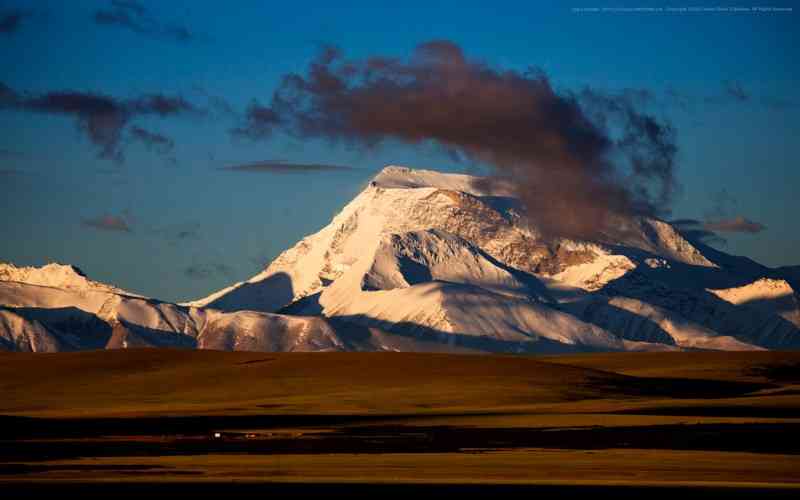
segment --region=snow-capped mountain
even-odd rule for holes
[[[51,351],[135,347],[187,347],[231,349],[280,350],[323,350],[338,347],[340,343],[329,341],[330,329],[321,319],[285,317],[280,315],[249,312],[225,313],[221,311],[182,306],[130,294],[114,287],[89,280],[78,270],[69,266],[52,264],[39,268],[19,268],[3,264],[0,273],[0,350]]]
[[[525,221],[525,212],[508,185],[470,176],[387,166],[324,228],[282,253],[262,272],[252,278],[186,304],[170,304],[138,296],[89,280],[73,267],[52,265],[37,269],[0,266],[0,349],[55,350],[145,345],[258,350],[435,350],[481,352],[560,352],[610,350],[747,349],[800,347],[800,309],[793,283],[797,277],[690,241],[665,221],[643,218],[618,221],[625,238],[596,241],[545,241]]]

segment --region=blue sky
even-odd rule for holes
[[[699,12],[689,13],[575,13],[567,2],[406,2],[392,6],[376,2],[170,2],[142,2],[131,4],[142,8],[138,28],[96,22],[97,11],[117,12],[110,1],[0,2],[0,14],[22,13],[14,27],[0,33],[0,82],[17,92],[38,95],[58,91],[92,92],[127,100],[148,94],[180,96],[206,111],[172,116],[141,115],[134,123],[175,143],[168,153],[148,149],[145,143],[124,139],[124,163],[103,158],[73,117],[0,108],[0,182],[5,186],[0,201],[0,260],[34,266],[53,260],[77,265],[94,278],[162,299],[192,299],[252,275],[279,252],[325,224],[386,163],[456,171],[468,169],[435,148],[390,143],[368,149],[278,134],[254,142],[229,134],[253,98],[266,103],[286,72],[303,72],[323,44],[337,45],[350,59],[382,55],[406,58],[419,43],[443,38],[459,45],[467,56],[500,68],[522,71],[533,65],[546,71],[556,89],[646,89],[654,96],[650,107],[672,123],[677,133],[679,193],[672,206],[675,218],[701,219],[723,210],[726,217],[745,217],[767,227],[761,233],[724,233],[727,252],[746,255],[770,266],[800,264],[800,226],[798,222],[800,99],[798,95],[798,11],[762,13]],[[303,164],[347,165],[355,169],[283,174],[230,171],[220,167],[272,160]],[[125,227],[103,224],[104,217],[123,222]],[[660,5],[655,2],[634,2],[629,6]]]

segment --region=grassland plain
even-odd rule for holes
[[[215,484],[219,482],[287,488],[297,483],[333,484],[522,485],[598,488],[689,487],[719,491],[791,491],[800,484],[800,353],[756,352],[621,353],[547,357],[388,353],[255,353],[140,349],[136,350],[47,354],[0,354],[0,417],[6,437],[0,438],[0,481],[18,488],[86,484]]]

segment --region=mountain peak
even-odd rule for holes
[[[72,265],[53,262],[40,267],[30,266],[24,266],[18,267],[11,263],[0,263],[0,280],[5,281],[11,281],[24,282],[34,284],[41,284],[47,286],[60,286],[71,281],[79,281],[87,278],[84,272],[77,267]]]
[[[32,285],[75,290],[92,290],[113,291],[117,293],[127,293],[112,286],[89,279],[81,269],[73,265],[54,262],[39,267],[31,266],[24,266],[18,267],[11,263],[0,263],[0,281],[18,282]]]
[[[372,179],[371,186],[389,189],[403,189],[432,188],[447,189],[455,191],[460,191],[476,195],[485,195],[490,194],[487,189],[488,185],[484,178],[466,174],[441,172],[432,170],[418,169],[394,165],[390,165],[385,167]]]
[[[643,217],[620,218],[622,236],[596,240],[544,239],[526,220],[525,210],[511,185],[493,179],[389,165],[324,227],[279,255],[263,272],[199,300],[181,305],[140,298],[86,278],[77,267],[54,264],[32,269],[0,264],[0,349],[53,350],[150,345],[242,350],[423,350],[560,353],[578,351],[794,348],[800,345],[800,305],[789,281],[765,278],[781,273],[754,265],[744,274],[730,256],[687,241],[670,223]]]

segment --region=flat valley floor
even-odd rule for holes
[[[219,494],[257,490],[286,494],[337,493],[360,497],[425,490],[462,495],[538,491],[606,492],[633,497],[658,489],[721,495],[800,495],[800,425],[800,352],[714,352],[594,354],[551,357],[384,353],[257,353],[139,349],[131,350],[46,354],[1,353],[0,363],[0,490],[142,496],[151,490]]]

